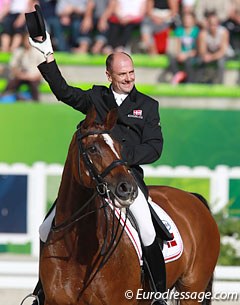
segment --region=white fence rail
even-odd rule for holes
[[[49,165],[41,162],[37,162],[32,166],[28,166],[24,164],[16,164],[10,165],[0,163],[0,175],[27,175],[27,234],[0,234],[0,244],[11,242],[12,243],[20,243],[31,242],[32,256],[38,256],[39,246],[39,242],[38,229],[40,224],[44,218],[46,206],[47,188],[47,176],[60,176],[62,173],[63,167],[58,164]],[[212,170],[206,167],[197,167],[191,168],[183,166],[180,166],[173,168],[166,166],[160,166],[156,168],[148,166],[144,166],[145,177],[150,177],[197,178],[207,178],[210,182],[210,202],[213,213],[216,212],[227,204],[229,199],[229,179],[240,179],[240,167],[235,167],[231,168],[226,166],[221,165]]]

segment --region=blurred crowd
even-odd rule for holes
[[[240,0],[219,0],[215,1],[203,0],[64,0],[0,0],[0,44],[1,52],[10,52],[14,54],[17,49],[23,48],[30,53],[24,42],[26,34],[25,13],[34,11],[34,5],[39,4],[42,10],[47,29],[51,36],[54,49],[61,52],[100,54],[108,54],[114,51],[125,51],[131,53],[142,53],[152,55],[165,54],[169,57],[170,69],[172,73],[172,84],[183,82],[212,82],[223,83],[225,61],[229,58],[239,58],[240,50]],[[196,74],[196,66],[201,73]],[[212,66],[215,74],[211,75]]]

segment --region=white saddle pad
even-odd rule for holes
[[[175,224],[168,214],[160,207],[149,198],[149,202],[157,214],[171,234],[172,234],[173,238],[171,241],[164,241],[163,248],[163,255],[166,263],[171,262],[178,259],[182,255],[183,249],[183,244],[182,239],[180,233]],[[137,232],[129,220],[127,219],[125,226],[125,231],[129,237],[135,249],[139,259],[140,264],[142,265],[142,250],[140,240]],[[122,225],[125,223],[125,213],[121,213],[119,208],[115,208],[115,215],[120,221]],[[111,208],[113,208],[110,203]]]

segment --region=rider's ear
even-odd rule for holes
[[[106,131],[107,130],[111,130],[113,128],[117,121],[118,116],[118,112],[117,108],[114,108],[110,110],[107,115],[104,123]]]
[[[83,128],[86,129],[93,124],[96,118],[96,110],[94,106],[92,106],[89,111],[88,111],[85,119],[82,125]]]

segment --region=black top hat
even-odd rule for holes
[[[37,37],[42,36],[42,41],[45,41],[46,39],[46,30],[44,20],[41,9],[39,5],[35,5],[35,7],[36,11],[29,13],[25,13],[26,23],[28,31],[30,36],[34,41],[38,42],[40,41],[33,38]]]

